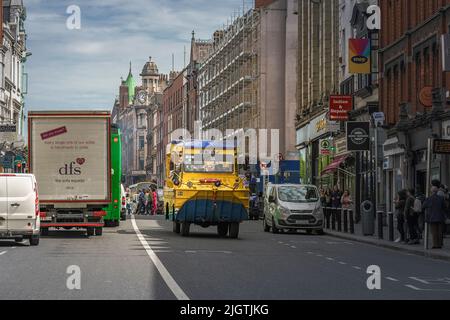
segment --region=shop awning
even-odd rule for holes
[[[339,168],[341,164],[345,162],[346,160],[350,155],[348,153],[347,155],[343,155],[335,158],[333,162],[329,165],[322,171],[321,176],[323,176],[338,171]]]

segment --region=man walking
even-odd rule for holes
[[[430,226],[430,231],[432,235],[433,249],[441,249],[443,246],[443,238],[444,224],[446,220],[445,211],[445,198],[439,195],[439,188],[433,183],[431,190],[432,195],[426,199],[423,206],[425,210],[425,217],[426,221]]]
[[[406,201],[404,214],[406,219],[409,233],[409,240],[408,244],[410,245],[419,244],[420,242],[418,238],[417,229],[417,219],[418,215],[415,211],[415,202],[416,200],[415,195],[415,191],[414,189],[410,189],[407,193],[407,197]]]

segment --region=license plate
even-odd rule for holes
[[[303,225],[308,225],[309,223],[309,222],[302,220],[296,220],[296,224]]]

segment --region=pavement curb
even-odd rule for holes
[[[412,249],[407,247],[403,247],[388,243],[378,241],[374,239],[362,238],[358,236],[354,236],[349,234],[345,234],[329,231],[325,231],[325,234],[337,238],[354,241],[376,246],[398,251],[406,252],[420,256],[447,261],[450,261],[450,254],[443,254],[438,252]]]

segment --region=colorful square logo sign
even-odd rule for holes
[[[349,39],[349,73],[356,74],[371,74],[371,46],[370,39]]]

